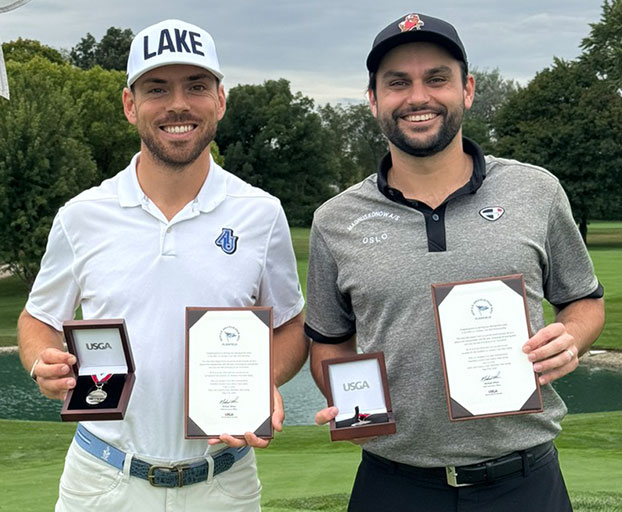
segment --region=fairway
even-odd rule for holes
[[[262,512],[305,512],[314,511],[343,512],[360,457],[360,448],[349,443],[330,443],[327,427],[286,427],[282,433],[277,433],[269,449],[257,451],[259,472],[263,487]],[[622,512],[622,428],[622,412],[570,415],[563,421],[564,430],[557,442],[566,481],[577,512]],[[53,509],[65,452],[75,429],[74,424],[0,420],[2,443],[0,447],[0,466],[12,469],[0,479],[0,512],[47,512]]]

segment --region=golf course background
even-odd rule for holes
[[[262,511],[270,512],[344,511],[360,455],[360,448],[348,443],[330,443],[326,427],[306,426],[291,426],[278,433],[268,450],[257,450],[258,466],[263,486]],[[563,422],[564,430],[556,442],[565,478],[572,497],[575,511],[622,512],[622,411],[569,415]],[[0,483],[0,512],[36,512],[53,510],[65,452],[75,430],[75,425],[56,422],[32,422],[0,419],[0,467],[4,468]],[[607,325],[595,347],[622,350],[622,222],[593,222],[589,226],[588,245],[599,279],[605,288]],[[0,346],[15,345],[15,322],[26,298],[26,289],[15,277],[0,279]],[[308,229],[292,229],[292,236],[298,261],[298,270],[304,290],[308,257]],[[547,314],[550,320],[553,312],[549,307]],[[532,510],[539,510],[535,502]]]

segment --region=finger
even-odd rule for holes
[[[538,377],[540,385],[545,385],[550,383],[570,373],[576,369],[578,365],[578,361],[576,357],[573,360],[566,364],[548,372],[544,373]]]
[[[71,366],[76,363],[76,357],[72,354],[56,349],[52,348],[48,348],[41,352],[39,358],[40,362],[47,364],[65,364]]]
[[[535,350],[527,355],[530,362],[541,362],[563,354],[569,358],[565,362],[570,359],[570,349],[573,353],[573,357],[576,352],[575,341],[573,337],[567,333],[565,333],[559,337],[552,340],[547,344]]]
[[[327,423],[338,415],[338,408],[333,406],[321,410],[316,413],[315,417],[315,421],[317,425],[322,425]]]
[[[279,391],[275,387],[274,392],[274,411],[272,415],[272,423],[275,430],[281,432],[285,415],[282,397]]]
[[[40,378],[51,379],[57,379],[65,377],[72,375],[72,370],[70,366],[66,364],[48,364],[40,362],[35,368],[33,375],[38,379]]]
[[[246,444],[252,447],[257,448],[265,448],[270,444],[270,440],[266,439],[262,439],[258,437],[252,432],[246,432],[244,437],[245,437]]]
[[[568,365],[573,365],[570,371],[574,370],[578,364],[578,359],[576,356],[576,350],[573,348],[563,350],[552,357],[536,362],[533,367],[534,371],[538,373],[547,372]]]
[[[75,378],[59,379],[54,379],[38,378],[37,380],[41,393],[45,396],[49,398],[64,400],[66,397],[68,390],[74,388],[76,384]]]
[[[565,328],[563,324],[559,323],[552,323],[541,329],[523,345],[523,351],[527,353],[531,352],[536,349],[549,343],[550,340],[556,338],[565,332]]]
[[[220,441],[226,444],[231,447],[235,447],[237,448],[242,447],[246,445],[246,443],[245,439],[242,439],[236,438],[227,434],[222,434],[220,437]]]

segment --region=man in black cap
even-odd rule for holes
[[[533,504],[538,510],[569,511],[571,507],[552,441],[559,434],[566,407],[549,383],[577,368],[579,358],[596,339],[604,324],[603,292],[573,219],[567,198],[557,179],[543,168],[483,155],[476,143],[462,136],[462,117],[474,100],[475,82],[469,73],[466,52],[454,27],[442,20],[412,13],[390,24],[376,37],[368,58],[370,107],[390,145],[376,173],[327,202],[316,211],[311,233],[305,333],[313,340],[311,364],[316,383],[325,391],[321,368],[324,359],[380,351],[384,351],[397,434],[366,440],[350,503],[349,511],[437,511],[462,510],[521,512]],[[521,340],[515,356],[532,364],[541,388],[543,412],[489,417],[453,423],[448,417],[445,382],[434,317],[431,284],[519,274],[524,277],[532,338]],[[544,298],[556,308],[555,322],[545,326],[541,309]],[[339,413],[333,406],[317,413],[316,421],[324,424]]]

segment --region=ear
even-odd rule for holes
[[[475,86],[475,79],[470,73],[467,77],[467,82],[464,88],[464,101],[465,109],[468,110],[470,109],[472,105],[474,100]]]
[[[226,111],[226,97],[224,87],[221,82],[218,86],[218,119],[219,121],[223,118]]]
[[[377,119],[377,100],[376,96],[372,90],[368,88],[367,94],[371,112],[375,119],[376,117]]]
[[[124,110],[124,113],[127,119],[131,124],[136,125],[137,121],[135,102],[134,93],[130,89],[126,87],[123,91],[122,98]]]

